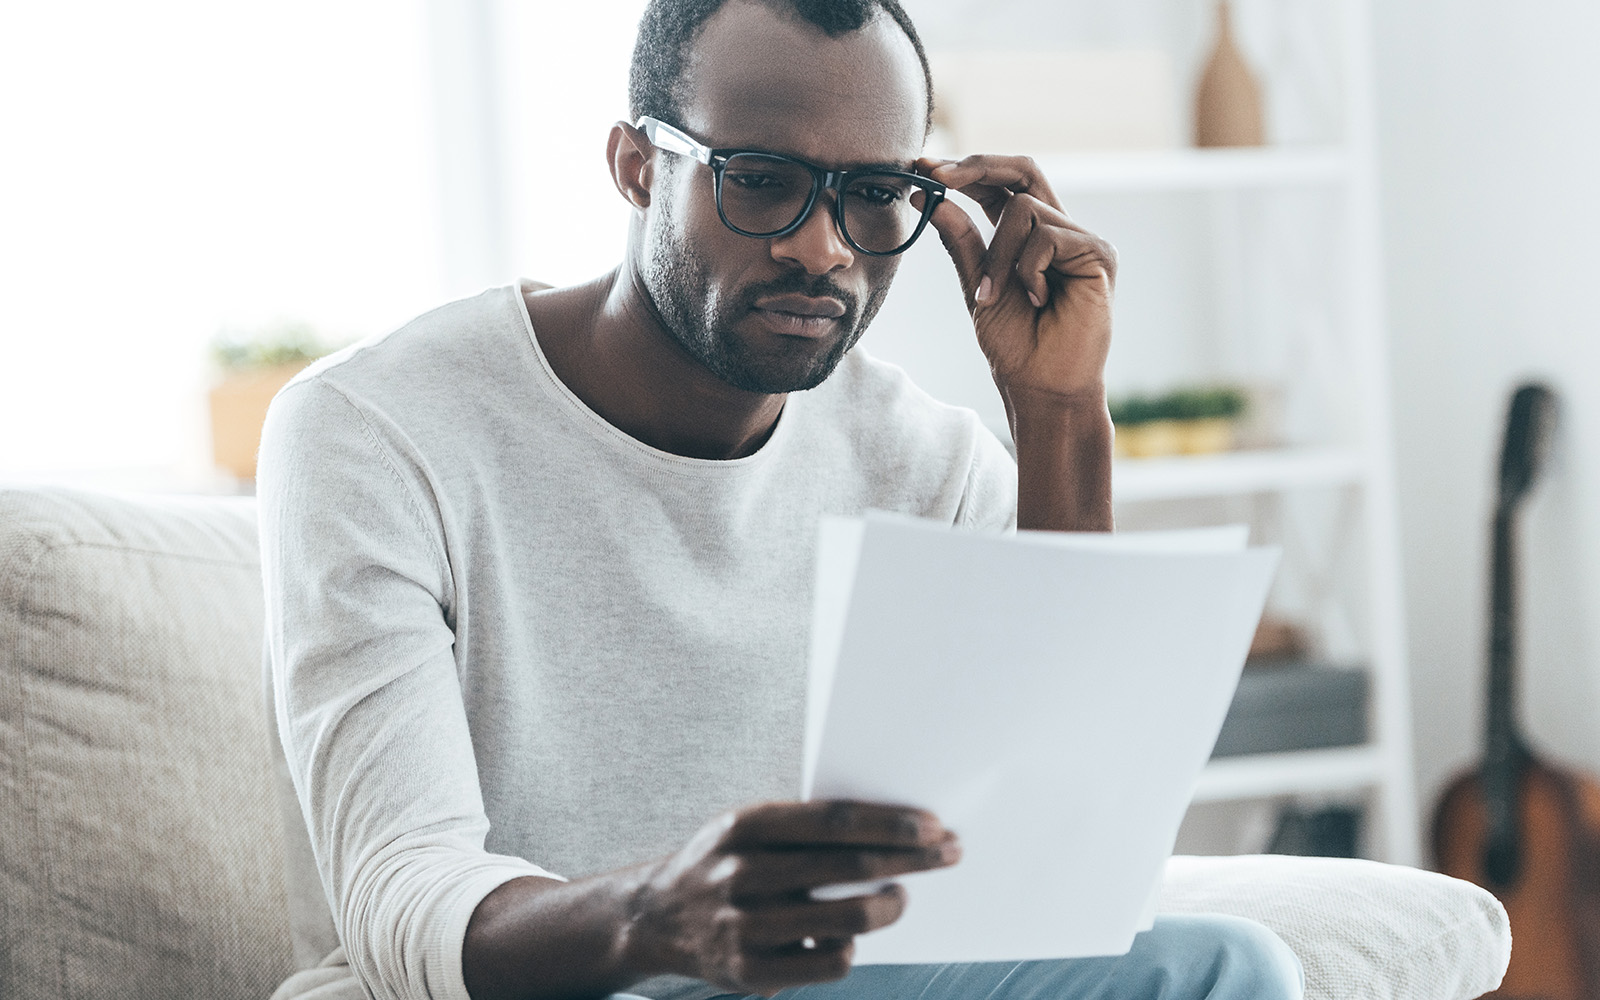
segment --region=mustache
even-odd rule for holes
[[[773,281],[747,286],[741,291],[740,300],[745,311],[753,309],[757,300],[770,295],[798,294],[810,297],[829,297],[839,300],[845,307],[845,314],[841,319],[846,325],[853,324],[858,313],[859,301],[857,296],[841,287],[826,276],[812,276],[801,273],[793,273]]]

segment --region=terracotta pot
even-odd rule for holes
[[[230,373],[210,391],[209,399],[211,416],[214,460],[219,467],[239,479],[255,479],[256,461],[262,428],[269,403],[286,382],[306,366],[299,362],[268,368]]]

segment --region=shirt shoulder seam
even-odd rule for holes
[[[317,384],[323,386],[345,403],[359,420],[363,435],[370,446],[380,459],[404,497],[408,510],[421,534],[430,540],[429,551],[447,587],[450,578],[447,560],[439,548],[439,544],[428,524],[427,518],[410,484],[406,482],[389,450],[375,430],[362,407],[341,388],[320,374],[307,379],[304,384]]]

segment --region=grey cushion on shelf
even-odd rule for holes
[[[8,997],[231,998],[261,1000],[292,970],[282,867],[281,822],[268,777],[267,732],[260,699],[261,599],[254,508],[248,500],[141,500],[70,491],[0,490],[0,844],[0,994]]]

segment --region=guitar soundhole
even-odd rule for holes
[[[1508,843],[1492,841],[1486,845],[1484,859],[1484,872],[1493,889],[1503,889],[1510,886],[1516,879],[1519,873],[1519,854],[1514,843]]]

